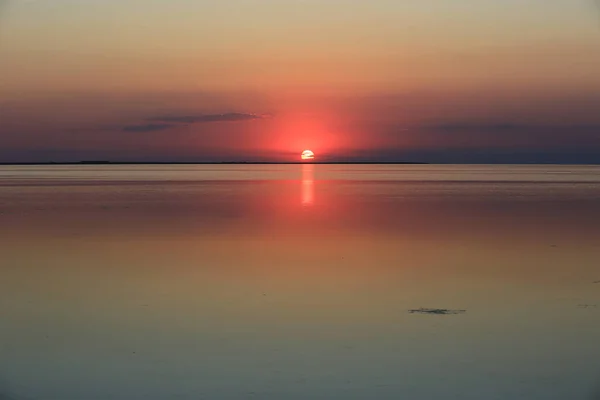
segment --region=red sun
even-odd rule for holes
[[[301,157],[302,160],[314,160],[314,153],[310,150],[306,150],[302,152]]]

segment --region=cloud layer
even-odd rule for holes
[[[267,117],[264,115],[230,112],[232,113],[214,114],[188,115],[176,116],[165,116],[151,117],[146,120],[152,123],[136,125],[131,125],[123,127],[122,130],[128,132],[150,132],[161,131],[171,129],[184,124],[216,123],[225,122],[239,122],[257,120],[265,118]]]
[[[226,122],[234,122],[255,120],[265,118],[261,115],[242,113],[225,113],[223,114],[202,115],[172,116],[162,116],[149,118],[149,121],[163,122],[168,123],[203,123]]]
[[[147,124],[145,125],[136,125],[126,126],[121,130],[128,132],[147,132],[160,131],[169,129],[173,127],[173,125],[165,124]]]

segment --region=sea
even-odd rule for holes
[[[600,166],[503,165],[216,165],[104,165],[0,166],[0,400],[36,400],[243,400],[450,400],[555,400],[600,399]]]

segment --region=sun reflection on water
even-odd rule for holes
[[[301,183],[302,187],[302,206],[312,206],[314,203],[314,164],[303,164],[302,167],[302,179]]]

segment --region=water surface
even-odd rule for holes
[[[0,395],[38,399],[387,399],[592,399],[600,380],[600,282],[600,168],[562,166],[214,165],[210,166],[59,166],[0,167]],[[467,310],[456,315],[425,315],[408,313],[421,307]]]

